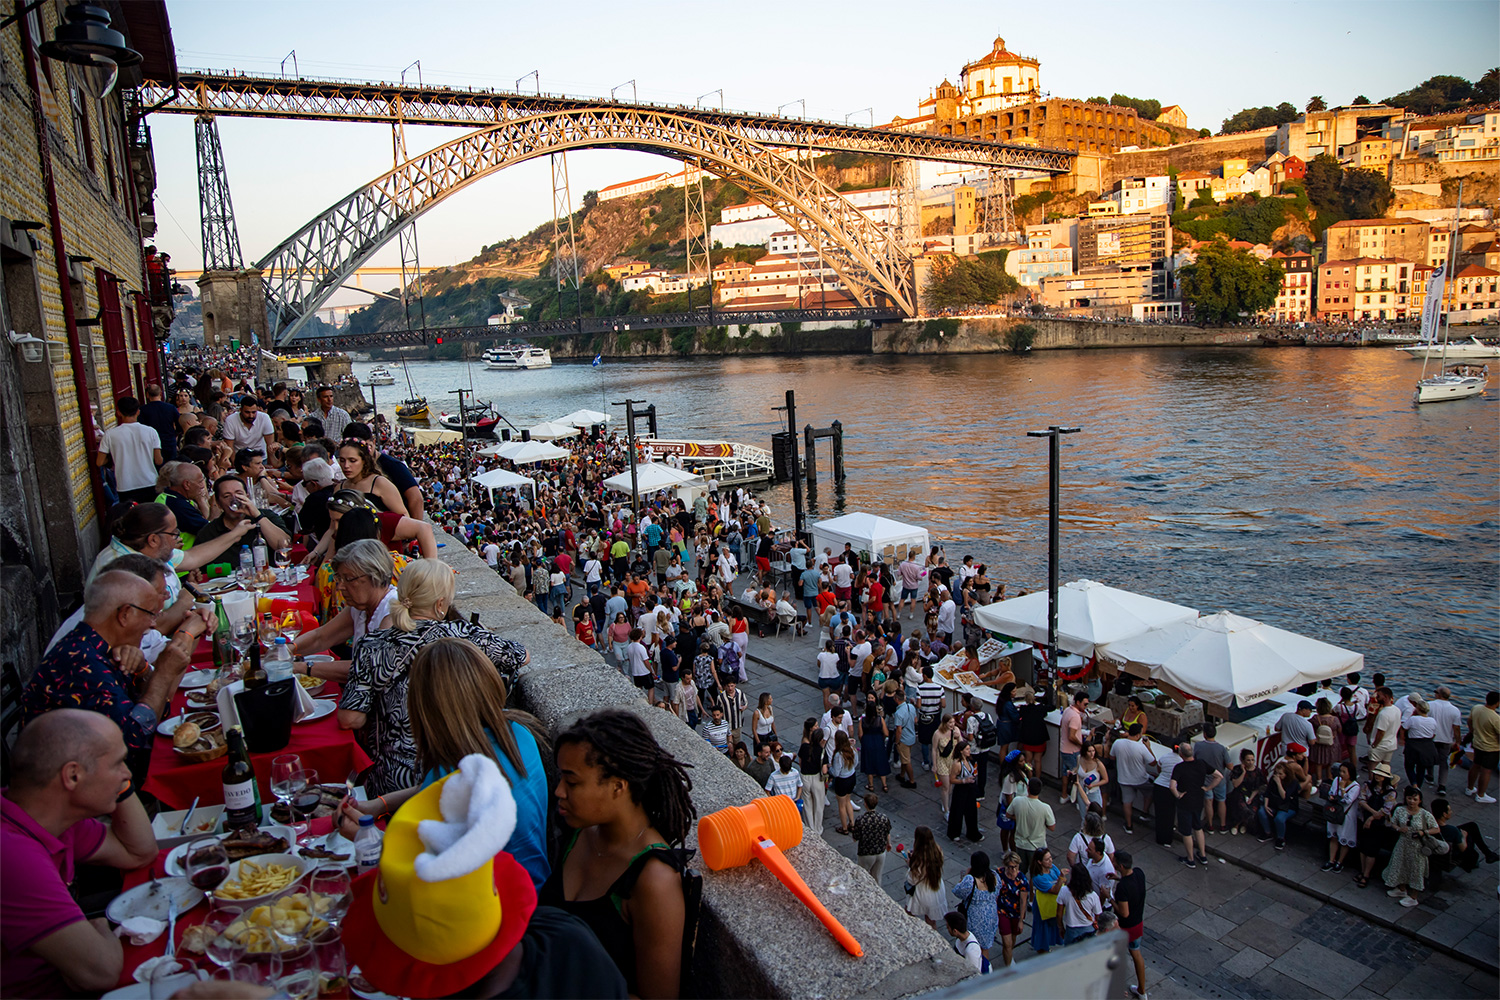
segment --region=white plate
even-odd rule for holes
[[[219,895],[216,889],[214,896],[216,902],[229,907],[247,910],[296,891],[303,877],[310,868],[310,862],[296,855],[283,853],[272,853],[232,862],[229,867],[229,873],[226,883],[238,879],[242,866],[248,861],[261,865],[275,864],[283,866],[295,866],[298,870],[298,876],[280,889],[257,896],[244,899],[230,899]]]
[[[313,699],[312,703],[314,707],[312,712],[298,721],[304,723],[323,718],[335,711],[337,707],[336,701],[325,699]]]
[[[187,849],[196,840],[179,845],[170,852],[164,862],[164,870],[167,875],[181,877],[186,877],[185,864]],[[274,824],[260,827],[262,831],[283,839],[294,849],[297,842],[295,831],[289,827]],[[217,837],[222,840],[228,834]]]
[[[200,669],[186,672],[179,683],[179,688],[184,690],[197,689],[206,687],[215,679],[216,671],[209,669]]]
[[[106,917],[116,925],[131,917],[146,917],[166,922],[169,916],[169,900],[177,898],[179,916],[203,902],[205,895],[185,878],[167,877],[154,883],[149,881],[123,893],[110,902],[106,909]]]
[[[239,588],[238,581],[232,577],[223,577],[218,579],[206,582],[198,586],[199,591],[211,596],[220,595]]]
[[[321,848],[332,853],[347,854],[349,859],[341,863],[332,859],[313,857],[304,857],[309,864],[320,867],[324,866],[349,865],[354,861],[354,848],[352,843],[335,830],[326,835],[311,838],[297,847],[300,855],[305,848]]]

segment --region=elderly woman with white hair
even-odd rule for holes
[[[393,582],[396,572],[394,560],[388,549],[376,539],[361,539],[340,547],[332,559],[334,583],[345,606],[318,628],[299,636],[294,646],[294,653],[300,655],[348,642],[356,646],[368,633],[388,626],[392,604],[397,600],[397,589]],[[349,660],[307,664],[302,669],[304,673],[342,682],[349,675]]]
[[[529,657],[521,644],[501,638],[478,625],[449,617],[455,590],[453,569],[435,558],[412,561],[401,575],[387,628],[370,632],[357,646],[339,706],[338,719],[341,728],[356,730],[356,738],[374,762],[362,778],[367,790],[377,796],[418,784],[423,774],[407,708],[408,667],[421,649],[439,639],[457,637],[469,640],[487,656],[509,688]]]

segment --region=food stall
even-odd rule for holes
[[[845,543],[850,544],[854,551],[867,554],[871,560],[893,563],[900,561],[909,554],[921,558],[931,547],[930,535],[926,528],[896,521],[865,512],[856,512],[814,523],[810,529],[814,553],[828,548],[836,555],[842,551]]]

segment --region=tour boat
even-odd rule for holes
[[[398,419],[409,420],[427,420],[430,412],[426,397],[414,397],[403,401],[397,408],[396,413]]]
[[[1471,336],[1468,341],[1444,344],[1439,342],[1426,342],[1395,348],[1414,358],[1439,358],[1446,357],[1450,359],[1485,359],[1500,358],[1500,344],[1489,344],[1482,342],[1476,337]]]
[[[369,385],[376,386],[391,385],[395,384],[395,380],[394,376],[389,369],[382,365],[374,367],[368,375],[366,380]]]
[[[463,432],[467,436],[475,437],[482,436],[493,436],[494,428],[501,418],[490,403],[479,403],[461,407],[461,414],[440,413],[438,423],[446,429]]]
[[[1419,404],[1423,403],[1461,399],[1483,394],[1487,386],[1487,366],[1459,364],[1447,366],[1442,374],[1420,380],[1417,386],[1415,402]]]
[[[553,366],[549,349],[523,344],[512,344],[493,348],[484,352],[482,356],[488,370],[521,370],[547,368]]]

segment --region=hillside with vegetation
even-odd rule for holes
[[[687,308],[687,295],[657,296],[647,291],[626,292],[602,269],[613,261],[636,259],[675,273],[686,269],[684,191],[666,188],[643,196],[601,201],[593,190],[586,193],[573,218],[582,281],[576,292],[569,281],[561,289],[554,275],[552,220],[548,219],[524,235],[490,244],[469,261],[431,272],[421,282],[421,301],[404,309],[399,301],[380,300],[350,314],[348,332],[364,333],[447,326],[478,326],[501,309],[499,296],[504,292],[529,299],[526,320],[545,320],[576,315],[603,316],[679,311]],[[838,152],[812,161],[819,178],[835,190],[847,192],[888,186],[890,165],[886,158]],[[705,178],[703,187],[708,226],[719,223],[724,208],[750,200],[746,191],[728,179]],[[714,265],[733,260],[752,262],[765,254],[764,247],[715,247],[710,255]]]

